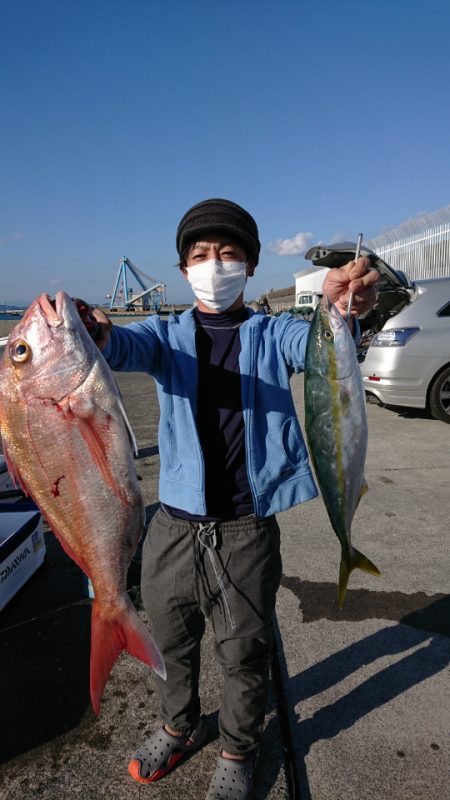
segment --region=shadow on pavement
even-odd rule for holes
[[[400,592],[371,591],[364,589],[348,589],[344,607],[341,611],[337,604],[337,585],[329,582],[315,583],[295,577],[283,575],[281,585],[292,591],[299,600],[303,623],[308,623],[324,619],[338,622],[359,621],[373,618],[401,622],[417,629],[437,633],[450,637],[450,596],[446,594],[437,594],[430,596],[423,592],[408,594]]]
[[[315,584],[284,576],[281,584],[293,590],[299,599],[304,623],[323,618],[345,621],[370,618],[392,619],[400,623],[381,630],[344,648],[306,670],[287,680],[289,708],[292,732],[295,740],[296,760],[302,800],[310,800],[310,795],[305,759],[312,745],[320,740],[333,738],[375,709],[384,705],[414,686],[447,668],[450,662],[450,646],[442,637],[450,637],[450,596],[444,595],[428,596],[422,593],[407,595],[401,593],[371,592],[364,590],[349,590],[344,611],[339,611],[336,602],[336,588],[334,584]],[[384,657],[404,654],[403,658],[381,669],[344,696],[320,709],[310,718],[303,720],[295,718],[295,707],[302,701],[328,689],[364,667]],[[415,647],[414,652],[405,653]]]
[[[432,421],[439,423],[439,420],[435,420],[427,410],[428,409],[416,408],[405,406],[406,407],[379,403],[374,403],[374,404],[384,408],[388,412],[395,414],[401,418],[408,419],[422,419]]]
[[[1,763],[39,746],[77,726],[89,706],[90,603],[80,603],[11,627],[1,632],[0,686],[2,730],[3,741],[0,750]]]

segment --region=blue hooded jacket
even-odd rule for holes
[[[310,469],[306,447],[297,417],[290,388],[290,376],[303,370],[309,324],[286,313],[273,317],[254,313],[251,309],[247,309],[248,318],[240,325],[241,352],[239,356],[247,472],[256,514],[263,518],[317,496],[317,491]],[[160,462],[159,498],[161,502],[196,515],[206,515],[204,461],[196,427],[198,369],[195,341],[196,325],[192,308],[179,316],[173,315],[164,320],[155,315],[123,327],[113,326],[112,336],[103,354],[113,371],[145,371],[155,379],[160,403],[159,442]]]

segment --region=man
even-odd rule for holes
[[[181,270],[193,289],[197,306],[165,321],[155,316],[125,327],[115,327],[98,309],[94,314],[101,327],[99,345],[113,370],[146,371],[156,380],[161,413],[159,435],[161,466],[159,489],[161,505],[153,519],[143,548],[142,596],[155,638],[166,662],[167,683],[155,677],[160,698],[163,725],[139,747],[128,768],[138,782],[150,783],[167,774],[186,754],[202,744],[205,734],[198,693],[201,641],[207,616],[213,624],[216,654],[224,675],[224,692],[219,714],[221,752],[206,800],[245,800],[253,795],[255,761],[263,727],[268,686],[272,615],[281,575],[279,528],[274,514],[317,495],[289,385],[292,372],[302,370],[309,324],[286,314],[275,317],[254,313],[243,304],[244,286],[258,265],[260,246],[257,226],[251,214],[231,201],[211,198],[190,208],[179,224],[176,240]],[[369,270],[369,259],[363,258],[328,273],[322,290],[346,317],[349,293],[353,292],[353,308],[349,326],[353,331],[354,317],[373,306],[377,273]]]

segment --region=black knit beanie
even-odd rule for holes
[[[179,223],[176,239],[177,250],[180,256],[186,246],[195,241],[204,234],[217,232],[227,234],[234,240],[241,244],[248,258],[255,266],[258,262],[261,245],[258,236],[258,229],[255,221],[251,215],[240,206],[228,200],[215,198],[203,201],[195,205],[188,210]]]

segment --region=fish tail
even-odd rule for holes
[[[338,598],[339,607],[342,609],[348,584],[349,577],[352,571],[357,568],[376,576],[380,576],[381,574],[377,567],[363,554],[351,546],[348,554],[342,553],[340,566]]]
[[[161,678],[166,679],[166,671],[163,659],[153,638],[145,625],[139,617],[132,603],[128,601],[123,608],[113,615],[106,616],[102,611],[98,601],[94,600],[92,610],[91,637],[90,686],[91,701],[95,714],[99,713],[100,703],[107,680],[114,664],[120,653],[125,650],[135,657],[152,667]]]

